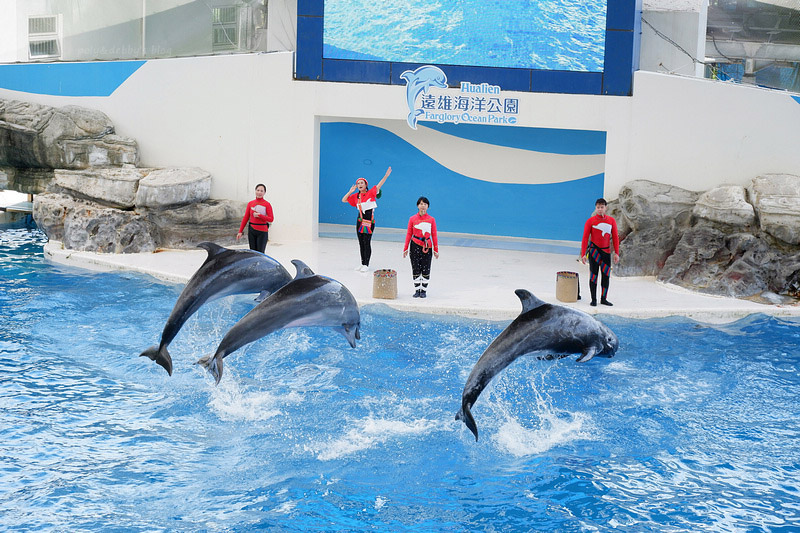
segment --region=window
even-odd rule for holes
[[[60,58],[61,52],[59,30],[59,19],[58,15],[50,15],[46,16],[33,16],[28,18],[29,59]]]
[[[212,15],[212,49],[215,51],[236,49],[239,47],[238,22],[239,8],[236,6],[223,7],[213,8]]]

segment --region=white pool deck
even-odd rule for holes
[[[588,269],[573,254],[551,253],[455,246],[440,246],[440,259],[434,259],[427,299],[414,299],[409,259],[402,257],[402,243],[374,240],[370,272],[361,273],[354,270],[359,264],[358,245],[354,235],[352,239],[322,238],[312,241],[270,242],[265,252],[279,261],[294,275],[291,259],[301,259],[316,272],[339,281],[351,290],[360,305],[380,303],[404,311],[466,316],[490,320],[508,320],[517,316],[521,308],[514,289],[525,288],[544,301],[576,307],[589,313],[635,318],[685,316],[701,322],[718,323],[731,322],[756,312],[785,318],[800,316],[800,305],[766,305],[743,300],[703,295],[659,282],[650,277],[630,278],[612,277],[609,295],[613,307],[589,305],[587,281]],[[44,255],[53,262],[95,270],[124,270],[145,273],[167,282],[186,283],[206,258],[205,250],[167,250],[154,253],[126,254],[103,254],[65,250],[60,242],[52,241],[45,246]],[[573,304],[556,300],[556,278],[559,271],[579,272],[583,299]],[[374,269],[392,269],[397,271],[398,295],[396,299],[373,299]]]

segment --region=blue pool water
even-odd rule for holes
[[[418,0],[399,2],[392,0],[325,0],[324,15],[323,56],[327,58],[500,67],[599,72],[603,70],[607,0],[588,0],[579,3],[563,0]]]
[[[604,319],[622,341],[617,357],[576,364],[573,357],[552,362],[523,357],[496,378],[473,408],[482,436],[477,444],[462,423],[454,420],[463,384],[475,360],[506,324],[399,312],[378,305],[362,309],[362,340],[354,351],[337,332],[309,328],[279,331],[229,356],[220,387],[193,361],[210,352],[235,320],[253,306],[250,296],[233,297],[207,305],[188,322],[171,347],[176,369],[172,377],[138,353],[156,341],[181,288],[135,274],[95,273],[55,265],[43,260],[41,233],[20,229],[0,231],[0,527],[4,531],[649,531],[797,531],[800,526],[800,328],[796,322],[756,316],[729,325],[712,326],[681,319],[638,320]]]

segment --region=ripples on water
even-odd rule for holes
[[[221,531],[258,529],[289,531],[329,530],[668,531],[788,531],[800,529],[800,425],[798,324],[758,315],[723,327],[676,319],[636,321],[604,318],[622,341],[618,356],[577,365],[572,357],[552,362],[523,357],[494,380],[473,409],[481,432],[479,443],[454,416],[470,367],[506,324],[402,313],[376,305],[362,310],[362,339],[355,351],[335,332],[310,328],[280,331],[229,356],[220,387],[193,361],[214,350],[221,337],[253,304],[249,295],[213,302],[191,318],[170,348],[176,368],[172,377],[138,353],[156,341],[181,288],[135,274],[92,273],[44,262],[41,233],[22,230],[0,230],[0,503],[3,531]]]
[[[324,57],[339,59],[366,59],[401,62],[599,72],[603,70],[607,4],[605,0],[588,0],[578,3],[561,0],[506,0],[499,2],[468,0],[452,0],[401,2],[390,0],[325,0]]]

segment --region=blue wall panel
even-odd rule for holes
[[[324,0],[297,0],[297,10],[298,16],[307,16],[322,17],[324,9]]]
[[[321,17],[299,17],[298,18],[296,65],[296,76],[298,79],[313,80],[319,80],[323,79],[322,63],[321,59],[322,55],[323,21]]]
[[[531,85],[534,92],[560,93],[577,94],[596,94],[601,93],[603,77],[602,73],[577,72],[563,71],[533,71]]]
[[[495,183],[465,176],[442,165],[411,144],[382,128],[355,123],[336,122],[320,124],[319,222],[355,225],[357,214],[355,208],[341,202],[341,198],[358,177],[365,177],[372,187],[380,180],[389,165],[394,169],[386,184],[376,212],[376,226],[405,229],[409,217],[416,212],[415,202],[423,194],[431,200],[430,212],[436,219],[440,231],[486,235],[577,241],[581,239],[583,224],[592,211],[595,199],[604,195],[604,174],[600,174],[558,183],[535,184]],[[564,130],[539,130],[531,128],[506,128],[501,145],[512,145],[533,152],[547,151],[547,146],[562,151],[595,153],[605,145],[605,133]],[[442,125],[436,129],[462,139],[488,141],[501,131],[498,127],[475,125]],[[577,146],[568,148],[572,138]]]
[[[371,83],[388,83],[390,79],[390,64],[386,62],[369,61],[333,60],[327,59],[323,59],[323,72],[326,78],[331,78],[340,81]]]
[[[110,61],[108,62],[59,63],[36,63],[0,65],[0,87],[4,89],[39,94],[76,97],[108,97],[137,70],[143,65],[146,61]]]
[[[603,94],[610,95],[629,95],[632,91],[632,82],[634,53],[639,51],[636,47],[634,31],[608,31],[606,37],[606,60],[603,81]]]

